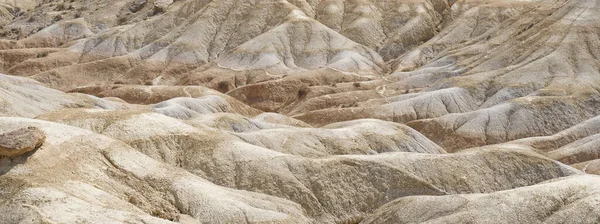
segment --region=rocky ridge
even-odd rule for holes
[[[0,0],[0,135],[0,213],[0,223],[441,223],[565,223],[597,223],[600,158],[597,138],[600,133],[600,63],[600,2],[588,0],[149,0]]]

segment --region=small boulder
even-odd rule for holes
[[[154,3],[155,8],[159,9],[163,11],[167,11],[166,10],[173,2],[173,0],[155,0]]]
[[[131,1],[129,6],[129,10],[134,13],[139,11],[140,10],[146,5],[147,1],[148,0],[135,0]]]
[[[26,127],[9,132],[0,134],[0,156],[5,156],[12,157],[22,155],[28,152],[40,147],[45,141],[46,137],[45,133],[39,129],[35,127]]]

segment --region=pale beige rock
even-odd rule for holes
[[[35,127],[27,127],[0,134],[0,156],[6,156],[10,157],[17,156],[24,154],[33,150],[40,147],[45,141],[46,136],[43,131]]]
[[[0,74],[0,115],[7,116],[34,117],[41,114],[65,108],[80,108],[84,107],[91,108],[110,108],[114,109],[131,107],[130,106],[101,99],[93,96],[77,94],[67,94],[57,90],[49,88],[38,82],[27,78],[11,76]]]
[[[161,10],[166,10],[173,2],[173,0],[154,0],[153,4],[154,4],[155,7]]]
[[[0,75],[0,133],[0,145],[15,155],[37,148],[19,156],[0,156],[0,223],[428,223],[593,223],[598,221],[597,176],[600,172],[600,71],[600,8],[595,0],[147,0],[68,0],[62,1],[0,0],[0,72],[16,76]],[[25,131],[32,126],[43,132]],[[43,145],[37,142],[46,135]]]
[[[284,199],[218,186],[177,167],[156,161],[121,142],[86,130],[50,122],[20,118],[0,118],[0,129],[36,127],[47,133],[46,141],[37,153],[32,155],[24,162],[0,159],[0,185],[3,189],[0,193],[0,211],[11,209],[12,214],[24,213],[22,216],[0,216],[0,222],[5,223],[9,220],[25,220],[40,216],[49,222],[72,223],[80,222],[95,223],[173,223],[167,220],[176,220],[179,214],[187,214],[202,222],[219,223],[242,222],[284,222],[304,223],[308,222],[299,205]],[[30,209],[37,212],[26,215]]]
[[[363,221],[363,223],[460,223],[464,222],[475,223],[510,223],[514,222],[525,223],[565,223],[574,221],[578,223],[597,223],[599,216],[597,202],[600,195],[600,177],[592,175],[580,175],[551,181],[533,186],[485,194],[474,194],[443,196],[420,196],[403,198],[385,205],[372,215]]]
[[[362,219],[375,208],[388,202],[393,198],[421,194],[432,195],[483,192],[490,192],[535,184],[547,180],[580,173],[575,169],[528,151],[506,148],[479,149],[455,154],[440,155],[437,147],[410,130],[400,125],[374,120],[349,121],[311,129],[286,126],[270,126],[236,116],[201,115],[191,120],[182,121],[156,114],[144,112],[117,112],[94,110],[70,110],[45,115],[40,118],[86,128],[126,143],[154,159],[175,166],[181,167],[192,173],[222,186],[262,193],[290,200],[302,205],[309,217],[321,222],[344,222]],[[229,122],[232,128],[227,128],[224,122]],[[216,118],[225,119],[214,124]]]

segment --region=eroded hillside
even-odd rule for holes
[[[0,223],[542,223],[599,223],[600,151],[600,1],[592,0],[0,0],[0,153],[0,214]]]

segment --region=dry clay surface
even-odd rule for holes
[[[569,223],[600,223],[600,23],[600,0],[120,0],[0,0],[0,215],[0,223]]]

